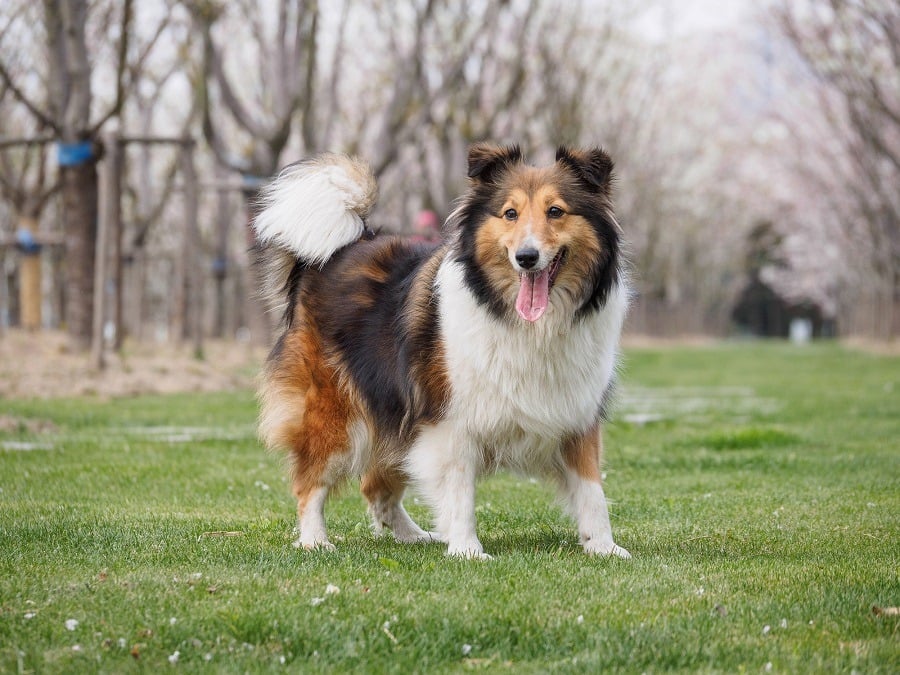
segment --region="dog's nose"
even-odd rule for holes
[[[524,269],[532,269],[538,262],[540,255],[539,251],[537,249],[530,247],[520,249],[516,253],[515,258],[518,264]]]

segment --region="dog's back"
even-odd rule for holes
[[[269,370],[289,367],[282,346],[289,341],[318,342],[318,349],[351,395],[347,398],[359,403],[380,435],[400,435],[403,425],[436,418],[441,401],[419,395],[412,383],[418,380],[416,372],[428,367],[437,351],[435,327],[436,321],[433,282],[440,254],[436,247],[412,243],[397,237],[379,236],[373,239],[360,241],[338,251],[322,268],[310,267],[304,270],[292,296],[280,345],[270,356]]]

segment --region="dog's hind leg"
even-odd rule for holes
[[[335,383],[336,378],[333,372],[323,369],[311,375],[304,371],[294,380],[304,386],[286,386],[280,382],[269,383],[262,398],[261,434],[269,446],[285,448],[290,452],[292,468],[292,485],[297,504],[299,537],[294,543],[295,547],[304,549],[333,548],[327,537],[324,513],[325,503],[332,487],[346,476],[353,464],[353,450],[349,433],[350,405],[347,397]]]
[[[327,550],[334,550],[334,545],[328,540],[324,516],[324,506],[330,490],[331,486],[321,481],[312,481],[307,477],[299,478],[295,477],[294,484],[294,490],[297,497],[298,528],[299,532],[298,538],[293,542],[294,547],[309,550],[320,548]]]
[[[333,549],[333,545],[328,541],[325,525],[324,506],[331,488],[349,474],[354,463],[349,427],[350,407],[347,400],[330,380],[308,389],[302,426],[298,430],[292,448],[294,461],[293,474],[293,488],[298,501],[298,519],[299,535],[294,547],[308,549],[318,548]]]
[[[361,482],[361,490],[368,502],[370,514],[376,535],[381,534],[386,526],[397,541],[405,543],[430,542],[439,540],[437,534],[427,532],[417,525],[405,510],[402,500],[406,485],[406,478],[399,470],[391,468],[377,468],[371,470],[364,475]]]
[[[295,548],[333,550],[335,546],[328,540],[324,512],[325,503],[330,492],[336,483],[346,476],[347,453],[334,453],[324,462],[320,463],[308,461],[311,454],[316,450],[310,447],[322,443],[324,439],[307,439],[312,442],[302,443],[303,451],[294,453],[293,482],[293,490],[297,500],[297,528],[300,534],[293,544]]]
[[[612,555],[624,558],[631,558],[627,550],[615,544],[612,534],[606,499],[601,484],[599,464],[602,445],[599,430],[595,427],[583,435],[572,438],[565,442],[562,451],[563,466],[561,467],[560,486],[569,508],[577,523],[580,541],[586,553],[597,555]]]

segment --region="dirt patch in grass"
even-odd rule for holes
[[[52,421],[44,419],[18,417],[10,415],[0,415],[0,433],[25,433],[32,434],[51,433],[56,431],[57,427]]]
[[[841,342],[848,347],[854,349],[875,355],[882,356],[900,356],[900,340],[893,340],[889,341],[860,338],[847,338]]]
[[[231,390],[252,387],[265,355],[264,348],[234,342],[212,341],[206,343],[204,356],[201,360],[194,357],[189,346],[180,349],[169,345],[148,345],[128,344],[121,354],[107,354],[105,370],[97,371],[91,367],[88,354],[72,351],[65,335],[58,332],[28,332],[12,330],[0,335],[0,398],[52,398],[91,395],[106,398],[152,393],[205,392]],[[19,420],[2,418],[0,425],[12,424],[18,429]]]

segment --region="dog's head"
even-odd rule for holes
[[[554,165],[540,168],[527,165],[519,148],[477,144],[470,149],[468,159],[469,189],[450,221],[461,229],[458,260],[465,266],[466,281],[479,300],[498,316],[513,316],[512,308],[522,321],[537,322],[549,308],[575,317],[602,307],[610,289],[617,279],[619,260],[619,228],[613,216],[611,204],[612,160],[601,148],[582,151],[559,147]]]

